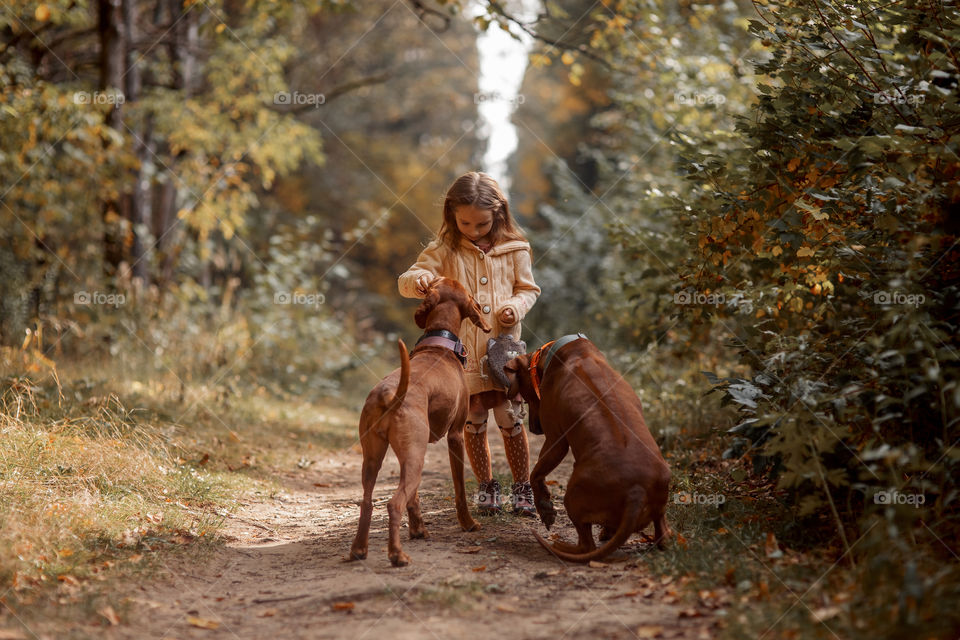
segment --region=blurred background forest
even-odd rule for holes
[[[395,364],[394,338],[416,339],[412,301],[400,299],[394,282],[438,229],[444,190],[462,172],[482,168],[486,139],[479,112],[478,33],[499,29],[526,38],[531,50],[512,121],[519,141],[508,168],[510,205],[531,240],[542,296],[524,324],[530,349],[564,333],[584,330],[638,388],[664,447],[703,447],[745,465],[724,484],[770,490],[792,511],[781,535],[825,543],[861,590],[841,606],[882,608],[885,623],[945,634],[958,629],[957,541],[960,537],[960,386],[958,380],[960,165],[960,10],[945,1],[715,0],[548,0],[529,18],[510,2],[443,0],[260,2],[155,0],[9,1],[0,6],[0,220],[0,334],[7,387],[24,377],[61,379],[71,367],[121,380],[155,374],[174,396],[197,383],[229,396],[256,387],[291,398],[327,395],[352,403]]]

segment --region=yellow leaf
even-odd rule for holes
[[[561,55],[561,60],[565,65],[569,66],[574,62],[575,58],[570,52],[564,52],[562,56]]]
[[[779,246],[774,246],[771,252],[773,256],[779,256],[783,253],[783,249]]]
[[[535,67],[543,67],[548,66],[552,63],[552,59],[548,56],[544,54],[537,53],[530,55],[530,62],[531,66]]]
[[[47,21],[51,15],[50,9],[44,4],[39,4],[35,11],[35,17],[38,21],[43,22]]]
[[[219,622],[207,619],[188,615],[186,619],[188,623],[192,626],[200,628],[213,630],[219,628]]]
[[[108,605],[98,610],[98,613],[108,620],[111,626],[115,626],[120,624],[120,621],[116,613],[112,607]]]
[[[809,247],[801,247],[797,252],[797,257],[809,257],[814,255],[815,253],[814,249]]]

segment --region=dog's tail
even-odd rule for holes
[[[404,400],[408,387],[410,376],[410,363],[408,351],[402,339],[398,339],[398,346],[401,362],[401,373],[399,382],[396,391],[394,395],[387,405],[388,412],[400,406]]]
[[[613,536],[600,547],[590,552],[579,554],[565,552],[557,549],[533,529],[533,533],[542,546],[555,556],[565,561],[583,563],[600,559],[608,555],[625,543],[630,536],[637,529],[647,503],[646,492],[638,486],[628,497],[620,524]]]

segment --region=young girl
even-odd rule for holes
[[[456,279],[464,285],[480,306],[485,320],[493,329],[488,337],[468,321],[462,324],[459,337],[467,349],[466,378],[471,396],[470,409],[464,435],[467,453],[479,486],[477,501],[481,510],[493,512],[500,510],[500,485],[493,477],[486,431],[488,414],[491,407],[502,436],[514,482],[511,499],[514,513],[535,514],[529,478],[529,452],[527,439],[521,420],[508,411],[510,404],[503,391],[482,367],[487,338],[509,332],[515,339],[520,340],[520,322],[540,294],[540,289],[533,280],[530,246],[510,215],[508,204],[496,181],[486,173],[470,172],[458,178],[447,191],[443,209],[443,222],[436,238],[423,251],[415,264],[398,278],[399,292],[406,297],[423,297],[431,281],[440,276]]]

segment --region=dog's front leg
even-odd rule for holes
[[[450,428],[447,435],[448,447],[452,475],[455,491],[455,503],[459,524],[464,531],[473,531],[478,530],[482,527],[474,520],[469,511],[465,490],[464,471],[464,444],[463,433],[464,423]]]
[[[545,526],[549,529],[555,521],[556,512],[552,504],[551,496],[546,484],[546,478],[562,461],[567,453],[569,446],[565,438],[552,440],[548,437],[541,449],[537,462],[531,473],[531,485],[533,490],[535,506],[539,515]]]

